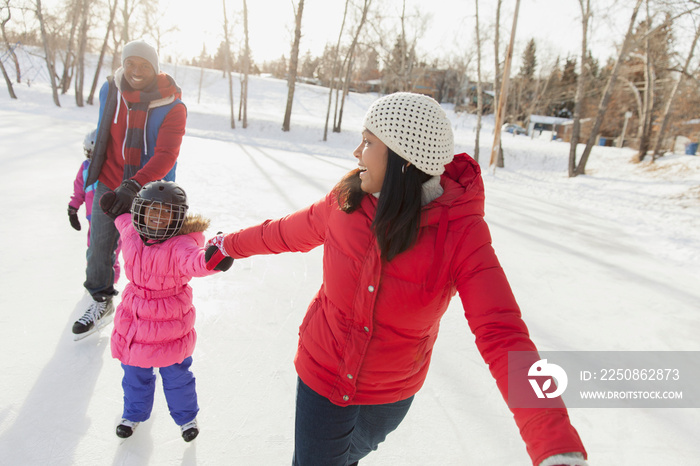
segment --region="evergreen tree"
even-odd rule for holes
[[[521,67],[519,73],[520,77],[528,81],[532,81],[534,78],[537,65],[536,50],[536,45],[533,37],[528,43],[523,53]]]

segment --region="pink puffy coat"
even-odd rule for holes
[[[123,291],[121,302],[116,310],[111,341],[112,356],[127,365],[142,367],[165,367],[181,362],[193,353],[196,341],[195,322],[195,309],[192,299],[192,290],[188,283],[193,277],[202,277],[216,273],[205,268],[204,232],[209,222],[199,217],[188,216],[179,235],[157,245],[145,246],[132,224],[131,215],[127,213],[120,216],[114,221],[121,237],[124,269],[129,282]]]
[[[441,319],[452,298],[458,293],[478,349],[491,371],[504,398],[508,398],[508,351],[536,351],[504,273],[491,246],[491,237],[484,219],[484,189],[478,165],[465,154],[458,154],[440,179],[445,193],[423,208],[419,236],[414,246],[388,262],[382,259],[371,225],[376,212],[377,198],[366,195],[358,209],[350,214],[340,211],[334,192],[306,208],[278,220],[274,220],[226,236],[223,247],[234,258],[292,251],[306,251],[323,244],[323,284],[309,306],[300,328],[295,365],[300,378],[311,388],[337,405],[380,404],[403,400],[418,392],[426,378]],[[585,451],[577,433],[570,423],[565,406],[555,408],[511,409],[534,465],[557,453]]]

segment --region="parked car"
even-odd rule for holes
[[[516,135],[527,135],[527,130],[524,128],[518,125],[514,124],[506,124],[502,127],[502,131],[510,133]]]

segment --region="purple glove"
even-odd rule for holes
[[[77,214],[78,210],[78,209],[69,205],[68,208],[68,212],[69,220],[71,225],[75,230],[80,231],[81,229],[81,225]]]

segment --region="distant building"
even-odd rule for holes
[[[567,130],[569,141],[570,139],[570,130],[573,120],[566,118],[550,116],[536,115],[530,115],[528,126],[527,125],[528,134],[531,138],[544,137],[548,139],[559,139],[566,140]]]
[[[464,104],[461,106],[457,106],[456,111],[465,110],[472,113],[476,111],[478,104],[478,87],[476,82],[469,82],[466,91],[466,98]],[[482,96],[483,114],[494,113],[493,105],[495,98],[495,91],[493,91],[493,84],[485,82],[482,85]]]

